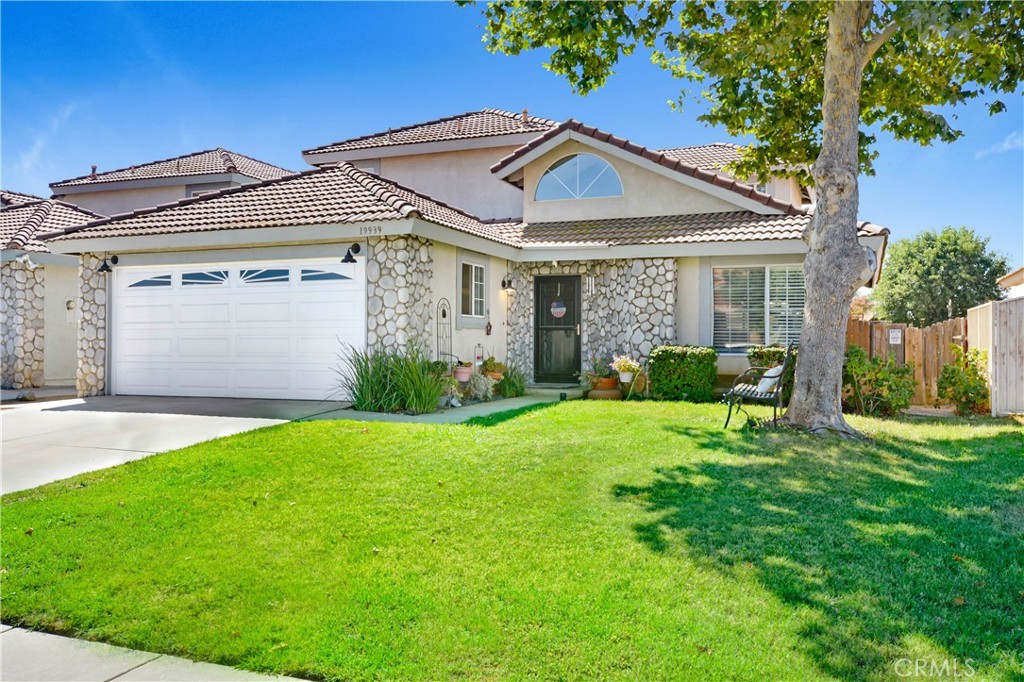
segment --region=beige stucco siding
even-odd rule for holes
[[[490,172],[490,166],[513,151],[516,147],[495,147],[406,156],[386,157],[378,160],[381,175],[398,183],[482,218],[517,218],[522,216],[522,190],[499,179]],[[361,161],[353,161],[354,165],[360,166]]]
[[[108,216],[179,200],[186,196],[186,185],[181,185],[135,189],[124,189],[112,191],[94,191],[79,193],[69,194],[61,200],[100,214]]]
[[[740,210],[737,206],[704,192],[686,186],[674,180],[570,139],[524,167],[524,217],[528,223],[604,218],[616,218],[722,212]],[[534,201],[536,187],[544,172],[557,160],[574,153],[590,153],[605,159],[618,174],[623,187],[623,196],[576,200]]]
[[[442,297],[448,300],[452,313],[452,353],[463,360],[474,360],[474,348],[479,344],[484,347],[484,357],[492,355],[503,363],[507,356],[507,307],[509,294],[501,289],[501,281],[507,273],[507,260],[469,252],[463,252],[473,262],[485,261],[487,279],[486,290],[485,317],[480,326],[472,327],[460,323],[459,316],[460,293],[458,289],[458,275],[459,249],[451,245],[434,242],[432,250],[432,256],[434,269],[432,281],[433,328],[429,333],[433,344],[429,350],[432,357],[436,354],[437,340],[437,319],[436,308]],[[491,334],[487,335],[485,327],[487,320],[492,324]]]

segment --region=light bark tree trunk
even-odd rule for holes
[[[841,407],[842,367],[845,350],[845,333],[851,303],[869,260],[857,237],[860,99],[863,68],[870,51],[863,32],[872,13],[871,1],[836,0],[830,15],[824,78],[822,150],[812,170],[818,198],[815,213],[802,237],[809,249],[804,264],[805,286],[804,326],[801,337],[794,389],[785,421],[816,433],[834,432],[853,437],[858,433],[844,421]]]

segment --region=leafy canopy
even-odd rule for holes
[[[895,242],[889,248],[883,275],[874,292],[879,318],[924,327],[951,317],[963,316],[969,308],[1002,297],[1002,291],[995,281],[1009,270],[1006,258],[988,249],[988,239],[980,237],[966,227],[945,227],[939,232],[927,230],[912,238]]]
[[[490,51],[514,55],[534,48],[551,51],[545,67],[566,78],[575,91],[584,95],[604,85],[622,55],[630,55],[640,46],[653,50],[653,61],[677,77],[699,85],[711,108],[698,118],[711,125],[722,125],[731,136],[751,136],[757,141],[732,170],[741,176],[778,176],[780,165],[807,180],[807,167],[818,157],[821,141],[821,110],[828,16],[833,2],[736,2],[643,0],[590,2],[503,0],[485,5],[486,43]],[[986,96],[991,114],[1006,108],[994,94],[1015,92],[1024,77],[1024,2],[876,2],[864,38],[880,45],[864,71],[860,119],[869,131],[876,126],[898,138],[928,144],[935,140],[951,142],[962,135],[937,108]],[[860,170],[871,175],[875,134],[860,129]],[[674,105],[681,107],[689,92],[685,88]]]

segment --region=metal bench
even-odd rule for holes
[[[774,368],[760,367],[751,367],[744,372],[735,379],[731,388],[723,397],[723,401],[729,405],[729,411],[723,428],[727,428],[734,408],[738,411],[742,411],[746,414],[749,422],[751,416],[742,408],[743,402],[752,403],[773,404],[773,424],[777,423],[778,417],[782,410],[782,400],[787,372],[793,359],[795,343],[790,343],[787,348],[783,363],[776,382],[769,391],[758,391],[758,385],[765,373]]]

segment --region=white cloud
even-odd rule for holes
[[[37,168],[48,143],[67,122],[78,107],[78,103],[72,102],[61,105],[49,118],[49,127],[45,130],[35,133],[29,146],[19,154],[18,165],[19,169],[23,175],[33,175]]]
[[[1002,141],[985,149],[980,150],[975,153],[975,158],[980,159],[991,155],[1004,153],[1009,151],[1020,150],[1024,150],[1024,135],[1019,131],[1013,131]]]

